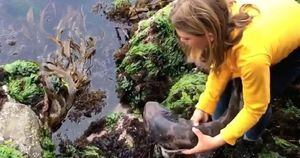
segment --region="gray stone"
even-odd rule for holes
[[[42,157],[42,149],[40,143],[40,123],[38,118],[32,110],[27,106],[23,104],[10,102],[6,102],[1,106],[0,117],[0,140],[12,140],[13,143],[16,144],[21,152],[27,154],[31,158],[38,158]]]

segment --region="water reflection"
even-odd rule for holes
[[[110,6],[112,0],[108,1],[104,0],[51,0],[47,1],[35,0],[0,0],[0,64],[4,64],[17,59],[25,59],[36,60],[41,62],[45,57],[56,49],[56,45],[47,38],[50,36],[54,36],[59,29],[64,29],[64,38],[70,37],[83,37],[92,36],[96,38],[97,42],[97,51],[93,61],[94,65],[92,69],[92,88],[106,91],[107,99],[106,98],[107,105],[103,110],[101,115],[111,111],[118,102],[115,92],[115,65],[113,59],[113,52],[122,45],[116,34],[115,26],[120,25],[113,22],[108,21],[105,16],[96,8],[103,6]],[[67,137],[72,140],[79,136],[88,126],[90,122],[101,116],[97,115],[90,118],[82,118],[79,124],[74,123],[67,119],[59,130],[53,135],[55,140],[58,141],[57,134],[63,137]]]

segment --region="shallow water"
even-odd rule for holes
[[[57,48],[47,37],[54,36],[58,28],[65,28],[64,36],[72,35],[94,36],[97,40],[97,51],[92,62],[93,62],[91,81],[93,89],[99,89],[106,92],[106,105],[100,114],[94,115],[89,118],[82,116],[78,124],[67,119],[57,131],[53,135],[53,140],[57,143],[60,138],[73,140],[81,135],[91,122],[110,112],[115,108],[119,101],[115,92],[115,64],[113,58],[114,51],[119,48],[124,41],[124,36],[121,32],[121,39],[117,36],[116,27],[127,27],[122,24],[118,24],[107,20],[102,11],[93,13],[92,8],[95,6],[110,7],[112,0],[50,0],[46,1],[36,0],[0,0],[0,63],[1,65],[17,59],[26,59],[42,61]]]

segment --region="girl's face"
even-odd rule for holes
[[[181,42],[188,46],[193,48],[197,48],[202,50],[208,47],[209,42],[206,37],[205,34],[201,35],[193,35],[186,32],[182,31],[178,29],[176,29],[177,34]]]

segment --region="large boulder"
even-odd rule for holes
[[[19,150],[23,153],[27,155],[31,158],[38,158],[42,157],[42,149],[40,145],[40,125],[39,120],[33,111],[26,105],[18,103],[9,102],[5,102],[2,106],[0,113],[0,136],[1,140],[10,140],[17,145]]]
[[[169,20],[169,16],[171,5],[167,5],[166,7],[160,10],[149,19],[139,22],[138,29],[130,40],[128,44],[123,47],[116,55],[117,69],[117,91],[122,103],[128,104],[136,108],[142,107],[148,101],[156,101],[160,102],[164,100],[171,86],[178,78],[192,69],[191,65],[186,64],[184,57],[184,53],[182,51],[174,33],[174,29]]]

